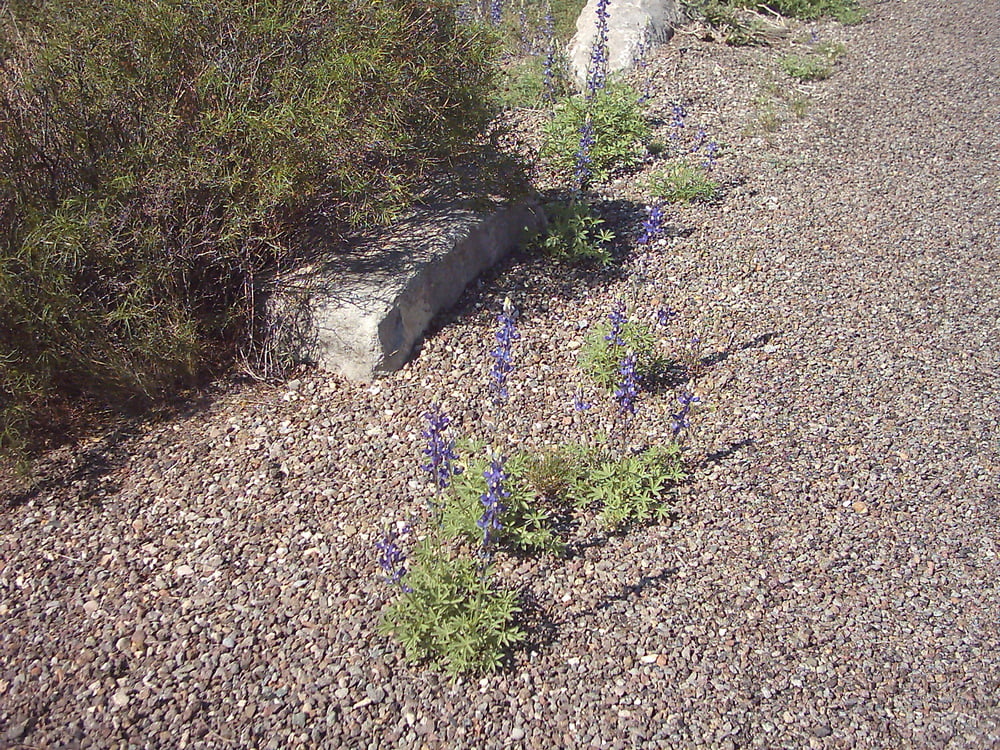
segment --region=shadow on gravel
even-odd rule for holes
[[[577,616],[592,614],[610,608],[615,602],[624,601],[639,597],[650,587],[658,588],[662,584],[675,576],[678,572],[678,568],[664,568],[654,575],[643,576],[634,584],[627,584],[616,594],[606,596],[590,610],[581,611]]]
[[[127,464],[134,449],[131,445],[132,440],[142,434],[143,426],[168,420],[190,418],[209,408],[216,399],[216,388],[192,398],[178,398],[155,413],[132,417],[125,416],[120,418],[117,425],[83,443],[71,443],[41,456],[31,467],[31,475],[18,482],[16,486],[0,487],[0,508],[13,509],[24,505],[47,492],[70,489],[75,500],[100,508],[105,498],[117,493],[121,487],[110,480],[110,475]]]
[[[751,438],[746,438],[740,441],[731,443],[726,447],[708,454],[703,459],[702,466],[720,463],[733,455],[743,448],[755,444]]]
[[[99,505],[101,497],[116,492],[118,488],[106,480],[107,474],[124,463],[129,455],[123,445],[138,432],[132,424],[113,429],[83,449],[68,447],[56,454],[65,461],[57,458],[35,467],[34,477],[26,479],[23,486],[15,490],[0,492],[0,503],[10,509],[22,506],[47,491],[72,486],[81,500],[94,502]]]
[[[768,333],[759,335],[753,339],[736,347],[731,346],[724,350],[707,355],[699,361],[700,365],[707,368],[721,363],[725,361],[736,352],[743,351],[763,346],[779,335],[779,332],[770,332]]]
[[[605,266],[598,263],[569,264],[557,261],[528,246],[519,249],[482,275],[468,287],[452,309],[439,313],[428,325],[423,338],[432,338],[451,324],[466,322],[476,318],[484,307],[494,313],[500,305],[494,301],[509,297],[522,314],[535,315],[547,313],[550,300],[578,302],[587,298],[595,290],[626,279],[629,273],[627,266],[639,253],[634,242],[647,215],[645,204],[620,199],[593,202],[595,213],[605,222],[598,228],[611,230],[616,236],[609,246],[613,261]],[[666,225],[663,230],[666,237],[687,237],[694,233],[695,228]],[[542,196],[543,202],[553,201],[565,196],[553,194]],[[666,252],[653,249],[653,253],[658,256]]]

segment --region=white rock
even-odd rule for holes
[[[352,251],[316,251],[320,258],[277,279],[268,306],[268,317],[277,359],[311,363],[354,380],[367,381],[402,367],[433,316],[455,304],[469,282],[503,258],[529,235],[543,227],[544,217],[537,205],[521,204],[489,212],[472,210],[458,205],[445,204],[418,209],[408,218],[371,238]]]
[[[673,28],[684,22],[685,16],[679,0],[609,0],[608,5],[608,73],[629,69],[651,48],[668,40],[673,35]],[[577,31],[570,43],[568,50],[570,70],[581,91],[585,86],[596,34],[596,11],[599,0],[589,0],[577,20]]]

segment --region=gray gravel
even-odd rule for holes
[[[573,363],[585,328],[599,321],[628,284],[517,257],[466,295],[402,372],[368,387],[309,372],[282,386],[222,387],[172,419],[103,438],[51,457],[52,481],[0,512],[0,747],[436,747],[983,748],[1000,746],[1000,631],[998,474],[1000,470],[1000,165],[1000,47],[995,0],[885,1],[857,28],[822,24],[794,28],[785,45],[811,30],[848,48],[832,80],[800,87],[813,106],[801,120],[761,84],[780,79],[776,50],[731,49],[682,33],[642,73],[663,112],[675,98],[728,149],[717,170],[728,186],[718,204],[670,209],[671,236],[646,259],[650,280],[638,296],[638,313],[650,316],[663,300],[681,312],[670,333],[678,347],[698,334],[704,364],[693,384],[704,400],[689,447],[693,478],[678,493],[675,522],[609,537],[581,527],[570,557],[505,561],[505,577],[533,603],[534,637],[503,674],[454,682],[405,665],[395,644],[375,634],[375,623],[390,593],[378,578],[372,545],[384,524],[420,510],[428,489],[417,467],[422,414],[430,400],[442,400],[461,434],[489,437],[502,445],[545,446],[590,428],[568,405],[575,385],[584,384]],[[493,315],[508,294],[524,313],[509,410],[492,416],[483,391]],[[635,235],[641,174],[611,184],[609,216],[620,236]],[[647,396],[640,419],[641,439],[660,440],[669,432],[673,393]],[[767,96],[784,123],[772,134],[754,124]],[[585,417],[596,423],[608,415],[604,405]]]

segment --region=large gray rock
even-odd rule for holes
[[[454,305],[469,282],[502,258],[545,222],[536,204],[524,203],[491,211],[478,211],[453,205],[418,209],[410,217],[375,235],[349,252],[332,252],[277,279],[267,306],[268,326],[271,334],[270,355],[283,363],[306,362],[363,382],[402,367],[433,315]]]
[[[608,0],[608,74],[629,68],[655,45],[666,41],[673,35],[673,28],[686,20],[680,3],[676,0]],[[594,43],[597,36],[597,18],[596,11],[599,0],[589,0],[577,21],[577,31],[570,43],[568,53],[571,72],[580,91],[585,87]]]

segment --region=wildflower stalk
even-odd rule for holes
[[[484,510],[481,517],[476,525],[483,531],[482,553],[485,560],[491,560],[500,534],[503,528],[502,517],[507,509],[506,500],[510,497],[510,493],[505,489],[504,484],[508,477],[504,470],[505,459],[495,455],[483,473],[487,486],[486,490],[479,498]]]
[[[513,342],[520,339],[520,335],[516,329],[517,310],[508,298],[504,300],[502,312],[496,317],[501,326],[495,335],[497,345],[489,352],[493,362],[490,372],[491,381],[490,386],[495,404],[500,405],[505,404],[509,397],[507,386],[507,377],[514,368],[512,352]]]
[[[455,440],[446,438],[444,434],[451,420],[444,414],[439,404],[432,404],[431,408],[424,416],[428,423],[428,428],[421,433],[427,442],[427,447],[422,451],[429,461],[420,468],[429,473],[435,486],[435,491],[438,501],[431,501],[431,510],[439,520],[442,506],[441,495],[450,484],[452,477],[462,474],[462,468],[454,463],[460,459],[455,451]]]

